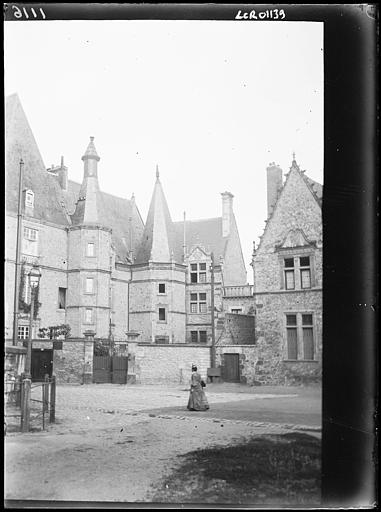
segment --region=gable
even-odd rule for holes
[[[319,241],[322,237],[322,224],[321,207],[317,197],[311,189],[309,184],[303,174],[298,168],[292,167],[285,182],[273,211],[269,218],[266,222],[266,226],[257,250],[257,254],[263,252],[273,252],[281,243],[292,244],[300,242],[303,246],[307,241]]]
[[[304,233],[301,229],[291,229],[287,234],[283,241],[278,246],[277,244],[277,249],[286,249],[300,247],[307,247],[313,245],[314,243],[313,241],[309,241]]]

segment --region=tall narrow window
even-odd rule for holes
[[[164,321],[162,322],[166,321],[166,312],[165,308],[159,308],[159,321]]]
[[[291,290],[295,289],[295,279],[294,262],[294,258],[285,258],[284,263],[285,271],[285,287],[287,290]]]
[[[292,360],[296,360],[298,358],[297,341],[297,319],[296,314],[290,314],[286,316],[287,344],[287,355],[288,359]]]
[[[200,293],[199,296],[199,312],[202,313],[206,313],[207,311],[206,297],[206,293]]]
[[[32,190],[27,190],[25,194],[25,205],[26,207],[33,208],[34,206],[34,194]]]
[[[197,343],[198,341],[198,331],[191,331],[191,342],[193,343]]]
[[[165,283],[159,283],[159,294],[165,294],[166,292],[166,290]]]
[[[197,264],[192,264],[190,265],[191,275],[191,282],[193,283],[197,283],[198,281],[198,275],[197,268]]]
[[[193,313],[197,313],[197,307],[198,303],[197,298],[198,300],[198,294],[196,293],[191,293],[190,296],[190,301],[191,299],[190,306],[190,312]]]
[[[200,263],[199,266],[199,282],[201,283],[205,283],[206,281],[206,263]]]
[[[310,261],[310,257],[308,256],[306,257],[301,257],[299,258],[300,266],[300,273],[301,287],[302,289],[306,289],[311,288],[311,278]]]
[[[86,293],[92,294],[94,290],[94,279],[92,278],[86,278]]]
[[[60,287],[58,290],[58,309],[65,309],[66,307],[66,288],[64,288]]]
[[[93,312],[92,308],[86,308],[85,313],[85,322],[88,323],[92,323],[93,321]]]
[[[89,242],[88,244],[87,242],[87,248],[86,255],[89,257],[93,257],[95,254],[95,244],[93,242]]]
[[[303,351],[304,359],[309,360],[314,360],[314,348],[313,335],[312,314],[302,314],[302,321],[303,343]]]

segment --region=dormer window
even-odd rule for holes
[[[26,190],[25,197],[25,206],[31,208],[35,207],[34,206],[34,194],[32,190]]]

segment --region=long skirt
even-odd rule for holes
[[[200,385],[200,388],[192,388],[191,393],[190,391],[189,399],[187,407],[190,410],[201,411],[209,409],[209,405],[205,394],[203,390]]]

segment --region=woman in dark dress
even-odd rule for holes
[[[202,380],[200,375],[197,371],[197,367],[194,365],[192,365],[192,374],[190,384],[190,394],[188,403],[187,407],[189,410],[200,411],[209,409],[208,401],[207,400],[201,384]]]

